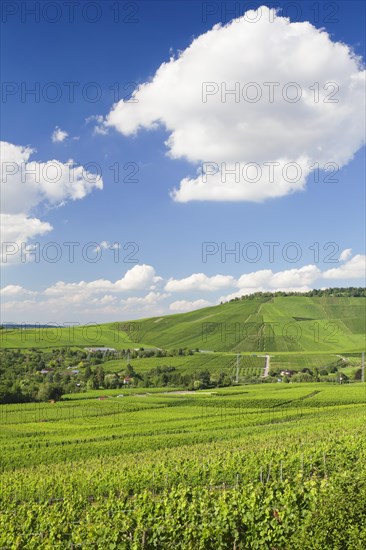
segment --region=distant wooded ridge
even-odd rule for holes
[[[366,297],[366,287],[333,287],[335,288],[315,289],[305,292],[289,292],[285,291],[267,292],[257,292],[239,297],[233,298],[228,302],[266,297],[270,298],[275,297],[302,296],[307,297],[321,297],[325,296],[327,297],[331,296],[338,297]]]

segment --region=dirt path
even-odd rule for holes
[[[269,376],[270,364],[270,358],[271,356],[267,354],[268,355],[258,355],[258,357],[264,357],[265,359],[265,365],[264,370],[263,377],[267,377]]]
[[[271,356],[267,355],[265,357],[265,366],[264,373],[263,377],[267,377],[269,376],[270,364],[270,357]]]

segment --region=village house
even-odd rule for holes
[[[103,347],[90,347],[88,348],[83,348],[87,351],[91,353],[102,352],[102,353],[111,352],[116,352],[116,350],[115,348]]]
[[[282,370],[280,373],[281,376],[286,376],[291,377],[295,372],[292,370]]]

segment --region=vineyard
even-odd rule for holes
[[[364,347],[364,335],[366,331],[366,297],[318,297],[298,296],[274,297],[256,297],[250,300],[236,301],[181,314],[108,324],[70,327],[56,326],[43,326],[28,328],[24,326],[10,327],[2,327],[0,338],[1,347],[17,349],[38,348],[48,349],[65,346],[83,347],[90,346],[105,346],[119,349],[152,346],[168,349],[172,347],[197,348],[211,351],[230,352],[265,353],[269,352],[280,353],[292,352],[315,353],[332,353],[362,351]]]
[[[361,382],[361,351],[364,346],[364,297],[259,297],[186,313],[128,323],[75,327],[71,337],[69,329],[57,327],[2,327],[2,333],[0,400],[1,445],[0,550],[104,549],[145,550],[364,550],[366,546],[366,384]]]
[[[118,398],[120,390],[97,391],[65,396],[61,402],[1,405],[1,482],[0,547],[12,549],[96,548],[213,550],[230,549],[307,550],[342,549],[363,550],[366,546],[366,390],[365,384],[334,385],[325,384],[289,384],[231,387],[199,392],[130,389]]]
[[[161,357],[139,358],[130,360],[135,370],[142,373],[156,367],[172,366],[177,368],[182,374],[199,372],[201,370],[207,370],[212,374],[223,371],[230,376],[235,375],[237,364],[237,358],[236,354],[219,353],[199,353],[189,356],[182,356],[159,358]],[[264,356],[254,356],[244,355],[240,357],[239,366],[239,373],[242,375],[255,375],[259,376],[263,375],[265,364],[265,360]],[[105,363],[104,367],[107,372],[119,372],[125,363],[120,360],[113,360]]]

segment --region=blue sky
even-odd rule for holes
[[[343,72],[333,71],[340,84],[340,101],[333,113],[323,110],[309,124],[313,138],[309,140],[301,133],[308,122],[306,114],[288,101],[256,113],[257,104],[248,106],[242,125],[234,128],[238,105],[228,106],[228,118],[233,117],[233,127],[225,123],[219,104],[195,102],[184,91],[188,79],[197,90],[201,89],[199,60],[208,59],[201,71],[219,83],[226,70],[224,47],[231,62],[231,82],[253,82],[250,66],[261,85],[277,73],[272,64],[267,74],[265,60],[267,43],[258,30],[261,24],[251,23],[252,42],[245,49],[233,23],[225,41],[218,28],[212,35],[204,54],[198,45],[186,58],[184,69],[176,65],[175,75],[160,76],[163,93],[152,80],[160,66],[174,56],[175,63],[192,42],[218,24],[230,24],[230,9],[236,5],[242,16],[248,3],[220,2],[119,2],[119,22],[114,21],[116,3],[76,2],[74,22],[62,1],[57,11],[40,12],[38,21],[23,9],[35,6],[34,2],[7,2],[2,14],[3,37],[2,140],[19,148],[30,147],[34,152],[23,157],[42,164],[56,160],[64,165],[70,158],[91,173],[97,164],[104,184],[101,190],[92,180],[83,186],[83,197],[75,200],[69,187],[60,195],[44,189],[28,199],[19,181],[17,194],[4,209],[7,231],[5,241],[51,250],[53,242],[62,253],[60,261],[20,261],[20,254],[9,254],[2,270],[3,320],[20,322],[77,321],[105,321],[176,312],[216,303],[221,298],[255,290],[297,289],[364,285],[365,217],[365,157],[360,126],[364,101],[360,101],[360,90],[347,90],[351,72],[361,74],[360,61],[356,70],[348,53]],[[305,176],[300,189],[286,189],[274,197],[265,185],[258,201],[239,184],[232,187],[233,199],[228,201],[220,181],[216,201],[208,184],[197,194],[197,171],[203,162],[249,162],[287,158],[291,162],[304,156],[313,160],[312,143],[318,139],[321,162],[337,162],[336,182],[325,181],[329,173],[320,170],[318,183],[312,171]],[[277,16],[287,15],[293,24],[304,20],[328,32],[331,41],[347,44],[358,56],[365,57],[365,5],[361,2],[314,3],[267,3],[267,7],[282,7]],[[282,54],[277,59],[290,83],[306,76],[309,86],[318,79],[323,86],[333,73],[311,41],[316,34],[307,27],[309,50],[298,47],[299,64],[305,71],[298,76],[293,50],[297,42],[284,41],[274,23],[270,29]],[[49,226],[37,234],[31,228],[17,234],[15,226],[22,220],[36,219]],[[113,104],[147,82],[136,104],[125,103],[117,113]],[[100,243],[100,261],[86,261],[80,250],[89,243]],[[269,138],[265,129],[267,117],[280,122],[279,137]],[[202,247],[205,242],[216,243],[218,251],[202,260]],[[73,263],[63,242],[78,242]],[[236,262],[233,254],[222,258],[220,252],[238,247],[242,256]],[[277,242],[274,257],[270,262],[267,242]],[[109,245],[119,243],[119,262]],[[135,247],[137,264],[128,261],[128,255]],[[286,255],[300,252],[302,257],[292,262]],[[249,256],[259,250],[261,257],[254,263]],[[70,82],[74,83],[74,101],[69,97]],[[241,135],[240,156],[234,151]],[[209,156],[217,141],[218,155]],[[136,182],[128,182],[128,175],[133,171]],[[60,93],[58,101],[51,101],[54,92]],[[266,146],[276,156],[266,157]],[[156,128],[151,128],[152,119],[160,121]],[[119,181],[113,181],[117,165]],[[181,181],[189,179],[185,192]],[[36,88],[36,95],[24,93]],[[172,189],[179,190],[174,201]],[[166,142],[173,135],[173,145]]]

